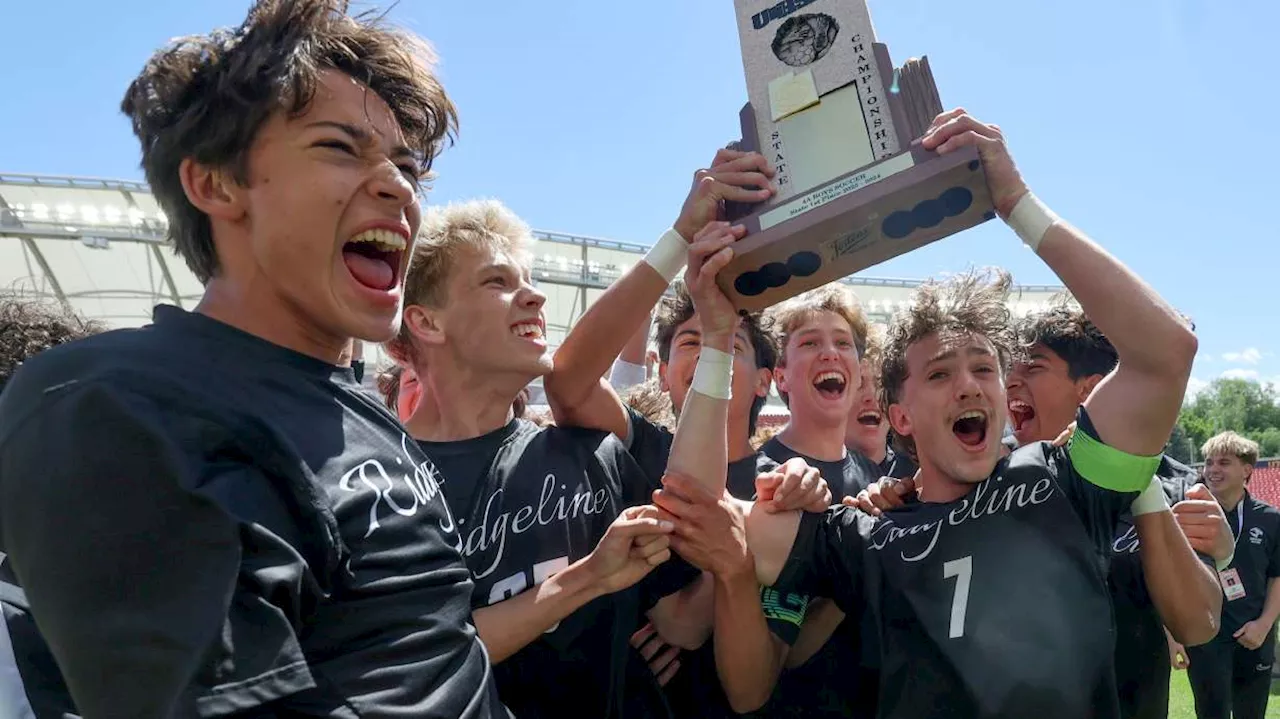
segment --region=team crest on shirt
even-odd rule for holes
[[[1262,544],[1264,538],[1264,534],[1261,528],[1257,527],[1254,527],[1249,530],[1251,544],[1258,545]]]

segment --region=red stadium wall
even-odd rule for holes
[[[1256,463],[1253,473],[1248,485],[1249,492],[1256,498],[1273,506],[1280,507],[1280,459],[1267,459]]]

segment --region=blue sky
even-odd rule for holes
[[[1280,113],[1274,44],[1280,4],[1263,0],[1082,0],[1055,2],[1016,0],[870,0],[876,31],[897,62],[928,53],[945,106],[959,105],[1004,128],[1015,157],[1032,187],[1061,215],[1086,230],[1197,321],[1201,342],[1195,384],[1226,374],[1280,382],[1275,290],[1280,284],[1280,229],[1260,211],[1278,201],[1280,156],[1271,126]],[[737,113],[746,95],[730,0],[633,3],[513,0],[401,0],[390,16],[430,39],[441,53],[441,74],[461,113],[460,141],[438,161],[439,176],[428,202],[484,196],[501,198],[537,228],[648,243],[673,221],[695,169],[709,162],[715,148],[738,136]],[[6,3],[0,46],[0,170],[140,179],[137,145],[117,108],[124,89],[153,49],[170,38],[241,22],[246,0],[183,2],[62,0]],[[1056,283],[1054,276],[1000,223],[989,223],[869,270],[867,276],[920,278],[973,265],[1004,265],[1023,283]]]

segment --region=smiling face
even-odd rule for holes
[[[1008,412],[1019,446],[1038,441],[1050,441],[1056,438],[1075,417],[1077,409],[1101,379],[1103,375],[1090,375],[1073,381],[1067,361],[1040,342],[1029,348],[1026,358],[1014,363],[1007,379]]]
[[[212,220],[220,270],[213,280],[231,283],[276,323],[296,323],[322,343],[345,344],[350,337],[381,342],[392,337],[400,324],[402,279],[408,262],[410,241],[421,222],[415,181],[420,170],[388,105],[365,86],[336,70],[321,71],[313,100],[299,116],[277,111],[261,128],[247,154],[247,183],[221,183],[232,202],[219,206]],[[192,159],[183,163],[189,172]]]
[[[522,387],[537,377],[547,374],[552,369],[552,358],[545,339],[545,318],[543,310],[547,297],[532,285],[528,256],[515,247],[495,245],[462,248],[452,259],[443,306],[429,311],[436,330],[433,340],[445,347],[458,365],[476,373],[511,376],[516,387]],[[423,308],[414,307],[414,315]]]
[[[810,313],[792,329],[787,336],[781,362],[775,373],[779,391],[786,393],[788,407],[792,415],[815,421],[825,426],[844,425],[853,405],[860,381],[859,357],[852,328],[844,317],[833,311],[819,310]]]
[[[673,406],[678,414],[684,404],[693,378],[701,348],[701,325],[697,313],[677,326],[670,342],[668,361],[659,365],[660,388],[670,394]],[[740,322],[734,336],[734,358],[729,415],[730,421],[747,422],[753,404],[758,398],[767,396],[771,381],[769,370],[756,367],[756,352],[746,328]]]
[[[1205,458],[1203,473],[1205,483],[1216,498],[1237,497],[1242,494],[1252,471],[1252,465],[1233,455],[1224,453],[1212,455]]]
[[[898,402],[888,407],[894,432],[913,438],[921,469],[928,467],[937,478],[948,484],[972,484],[990,477],[1000,455],[1000,429],[1006,421],[1006,401],[999,359],[994,345],[984,336],[972,334],[944,344],[936,334],[929,334],[908,346],[906,353],[907,373]]]
[[[848,424],[846,428],[846,446],[866,457],[876,459],[886,453],[889,422],[882,412],[879,403],[877,383],[870,362],[861,362],[861,384],[855,396],[855,400],[850,412]]]

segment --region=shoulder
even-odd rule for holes
[[[1265,516],[1271,521],[1276,522],[1280,522],[1280,509],[1250,494],[1249,498],[1251,510],[1257,513]]]

